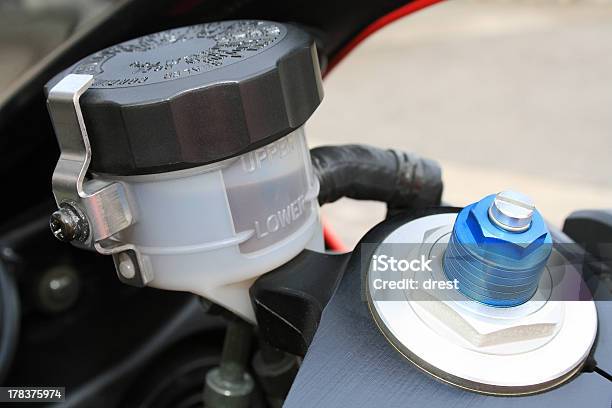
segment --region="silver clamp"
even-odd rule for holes
[[[134,245],[123,243],[116,239],[116,235],[134,223],[135,219],[125,188],[121,183],[86,178],[92,153],[79,101],[80,97],[91,85],[94,79],[92,75],[69,74],[61,80],[50,90],[47,102],[48,108],[60,148],[60,156],[53,174],[52,187],[54,196],[59,209],[51,215],[50,226],[56,238],[105,255],[112,255],[120,280],[131,285],[144,286],[153,279],[153,274],[150,267]]]

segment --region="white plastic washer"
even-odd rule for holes
[[[397,350],[419,367],[437,378],[463,388],[489,394],[506,395],[519,395],[539,392],[560,385],[580,370],[591,349],[597,333],[597,312],[593,301],[563,301],[565,311],[561,327],[551,340],[541,346],[522,353],[508,354],[496,354],[484,349],[466,348],[450,336],[443,336],[423,321],[415,309],[419,306],[413,301],[397,301],[373,300],[368,286],[367,296],[370,309],[379,328]],[[453,225],[457,214],[437,214],[417,219],[401,226],[387,237],[382,244],[393,243],[422,243],[432,239],[431,231]],[[487,308],[501,310],[474,302],[477,309]]]

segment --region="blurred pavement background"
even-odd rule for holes
[[[437,160],[442,165],[445,188],[443,200],[460,207],[491,193],[510,188],[529,194],[547,219],[559,227],[572,209],[612,207],[612,20],[612,3],[608,1],[493,1],[455,0],[431,7],[388,26],[364,42],[325,79],[325,100],[306,127],[310,144],[368,143],[383,147],[401,148]],[[323,208],[323,217],[350,247],[372,226],[385,216],[384,204],[343,200]]]

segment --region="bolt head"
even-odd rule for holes
[[[529,228],[521,232],[508,230],[501,228],[490,218],[489,211],[498,196],[489,196],[467,208],[458,217],[458,224],[466,226],[459,231],[466,246],[475,252],[486,252],[488,256],[495,254],[519,261],[528,256],[547,257],[552,245],[552,239],[542,217],[534,208],[530,216]],[[527,210],[520,214],[528,214]]]
[[[54,236],[59,240],[65,242],[70,242],[76,240],[83,242],[87,239],[89,233],[89,229],[87,221],[83,215],[74,207],[71,205],[66,203],[62,203],[61,208],[56,211],[51,215],[49,225]]]
[[[530,227],[532,218],[535,211],[535,206],[531,198],[519,192],[508,190],[497,194],[490,206],[488,215],[491,221],[496,225],[504,230],[512,232],[521,232],[526,230]]]
[[[77,227],[76,223],[70,213],[65,209],[61,209],[56,211],[51,215],[50,222],[50,227],[52,232],[57,239],[64,242],[68,242],[73,241],[76,237],[76,233]]]

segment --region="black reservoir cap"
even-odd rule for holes
[[[94,75],[94,83],[81,97],[80,102],[92,149],[91,171],[119,175],[151,174],[199,166],[244,153],[276,140],[303,125],[321,102],[323,95],[320,72],[313,37],[295,26],[268,21],[239,20],[211,23],[173,29],[145,36],[113,46],[88,56],[54,78],[46,86],[47,93],[61,78],[70,73]]]

